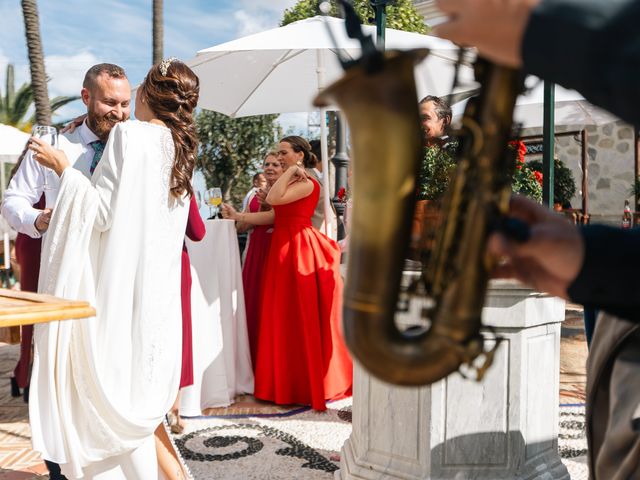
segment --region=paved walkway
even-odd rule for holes
[[[19,480],[48,478],[44,464],[37,454],[31,450],[30,439],[30,430],[28,422],[28,408],[21,398],[11,398],[10,393],[10,376],[18,356],[18,346],[0,343],[0,480]],[[585,367],[587,350],[582,325],[582,312],[579,306],[567,305],[566,320],[562,328],[560,389],[559,398],[561,405],[574,405],[583,403],[586,380]],[[211,415],[244,415],[258,413],[280,413],[281,408],[262,402],[257,402],[250,397],[244,397],[237,403],[226,409],[212,409],[204,413]],[[583,456],[564,462],[569,465],[573,480],[587,479]],[[199,478],[220,478],[220,465],[218,462],[216,473]]]

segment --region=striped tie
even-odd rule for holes
[[[93,174],[101,158],[105,147],[105,142],[99,140],[95,140],[89,144],[94,150],[94,154],[90,168],[90,174]]]

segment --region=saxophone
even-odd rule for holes
[[[347,275],[343,298],[343,331],[346,342],[355,358],[368,370],[383,381],[401,385],[423,385],[435,382],[466,365],[474,369],[479,380],[490,365],[499,342],[487,350],[481,330],[481,315],[493,260],[485,254],[488,235],[506,218],[511,190],[509,182],[516,160],[507,147],[512,133],[512,118],[517,96],[522,91],[523,77],[519,71],[493,64],[479,57],[474,64],[476,79],[481,85],[479,95],[469,100],[463,116],[457,165],[442,205],[441,220],[431,252],[421,252],[422,265],[418,277],[407,285],[403,278],[405,259],[410,258],[411,228],[415,203],[416,181],[423,152],[413,65],[429,54],[425,48],[404,52],[388,51],[382,56],[350,66],[342,78],[319,94],[315,101],[316,106],[339,105],[351,129],[353,197]],[[422,328],[401,329],[395,316],[417,302],[421,306]]]

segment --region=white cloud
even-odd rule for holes
[[[272,0],[268,2],[257,2],[254,0],[240,0],[238,3],[240,7],[233,15],[238,25],[237,32],[238,37],[244,36],[277,27],[281,19],[285,9],[291,7],[297,3],[297,0]]]
[[[237,36],[242,37],[277,27],[277,24],[272,23],[272,19],[267,16],[261,15],[253,15],[243,10],[234,11],[234,18],[238,26],[237,29]]]
[[[69,96],[79,95],[82,87],[82,83],[86,72],[90,67],[100,62],[93,53],[86,51],[71,56],[57,55],[50,55],[45,58],[45,66],[47,74],[50,78],[49,87],[50,96],[53,97],[60,95]]]

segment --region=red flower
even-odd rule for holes
[[[525,162],[526,146],[524,142],[519,140],[515,140],[508,143],[510,147],[517,151],[517,159],[518,163],[522,164]],[[518,166],[517,168],[522,168]]]
[[[337,198],[342,202],[344,202],[346,199],[346,189],[343,187],[342,187],[338,190],[337,194]]]
[[[538,171],[534,171],[533,173],[536,181],[542,186],[543,182],[543,175],[542,173]]]

